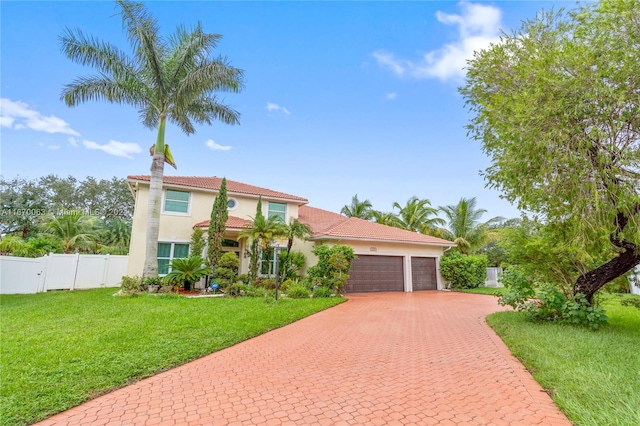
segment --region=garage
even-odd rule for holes
[[[398,256],[357,255],[359,256],[353,260],[349,274],[350,278],[346,287],[347,293],[366,292],[404,291],[404,279],[403,256]]]
[[[437,290],[436,259],[431,257],[411,257],[411,270],[413,289],[414,291],[425,290]]]

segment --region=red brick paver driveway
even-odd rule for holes
[[[44,421],[41,425],[281,425],[313,424],[318,425],[571,425],[549,398],[485,323],[483,317],[499,309],[495,297],[432,291],[428,292],[353,295],[342,305],[103,396]]]

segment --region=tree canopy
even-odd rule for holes
[[[472,113],[469,129],[470,135],[480,143],[493,164],[483,172],[489,186],[501,190],[505,197],[523,209],[539,214],[547,225],[561,228],[567,242],[594,255],[608,252],[610,260],[580,275],[575,283],[574,292],[584,294],[590,299],[599,288],[640,263],[640,83],[640,4],[638,0],[608,0],[583,6],[568,12],[542,12],[511,34],[504,34],[499,42],[484,50],[476,53],[468,65],[466,85],[460,89]]]

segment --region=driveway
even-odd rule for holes
[[[286,425],[314,424],[319,425],[571,425],[547,395],[484,322],[485,315],[500,310],[495,297],[458,293],[427,291],[411,293],[352,294],[346,303],[187,364],[110,393],[46,420],[41,425]]]

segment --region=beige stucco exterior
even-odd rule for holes
[[[160,220],[159,242],[178,243],[189,243],[194,226],[198,223],[209,219],[214,201],[218,192],[180,186],[165,186],[163,188],[163,196]],[[135,199],[135,206],[132,227],[127,275],[132,276],[141,276],[143,271],[146,239],[146,222],[148,207],[149,184],[139,183],[132,183]],[[258,196],[232,193],[228,193],[228,198],[236,200],[236,206],[229,210],[229,215],[249,220],[256,214]],[[166,188],[190,193],[189,208],[187,213],[164,212]],[[298,217],[298,203],[276,198],[262,197],[262,212],[265,217],[268,213],[268,202],[287,203],[286,214],[286,221]],[[247,272],[249,260],[245,255],[245,247],[241,241],[239,251],[241,264],[240,271]],[[237,240],[238,230],[229,230],[225,235],[227,239]]]

